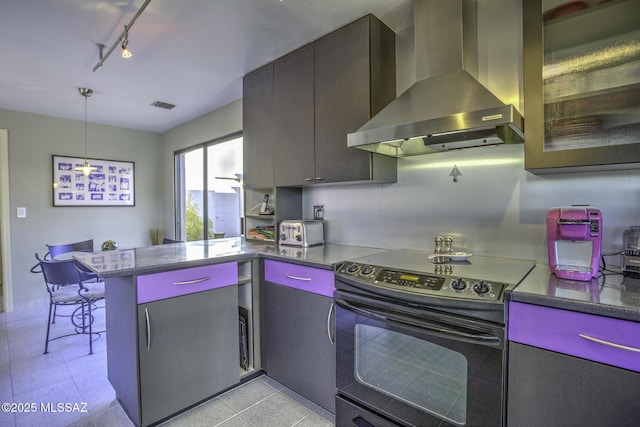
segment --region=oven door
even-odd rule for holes
[[[395,304],[388,300],[377,299],[343,291],[335,291],[336,315],[336,382],[338,393],[336,415],[336,424],[342,426],[370,426],[391,425],[414,426],[501,426],[504,417],[502,392],[503,380],[504,330],[503,326],[432,311],[409,305]]]

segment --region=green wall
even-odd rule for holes
[[[150,245],[148,228],[162,226],[164,221],[164,177],[169,174],[164,171],[162,135],[155,133],[89,123],[88,130],[88,157],[135,162],[136,207],[52,207],[52,154],[84,157],[84,122],[0,109],[0,128],[7,129],[9,137],[9,167],[11,254],[13,293],[14,302],[46,297],[46,293],[41,276],[28,272],[35,262],[34,252],[43,255],[46,251],[45,244],[67,243],[92,238],[97,249],[104,240],[111,239],[116,240],[122,248]],[[16,207],[27,207],[27,217],[23,219],[16,218]]]

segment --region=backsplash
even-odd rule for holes
[[[574,173],[538,176],[524,170],[524,145],[504,145],[469,149],[398,159],[398,182],[393,184],[377,184],[306,187],[303,192],[303,214],[305,218],[313,218],[313,205],[325,205],[325,239],[327,243],[406,249],[433,250],[435,235],[451,235],[454,239],[453,250],[462,250],[480,255],[530,259],[547,263],[545,212],[551,207],[587,204],[601,209],[603,217],[603,254],[621,252],[623,231],[633,225],[640,225],[640,170]],[[608,264],[619,266],[618,256],[605,258]],[[450,174],[455,165],[460,172],[456,183]]]

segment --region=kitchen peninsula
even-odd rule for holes
[[[271,337],[265,319],[274,320],[263,313],[264,299],[283,298],[287,290],[266,283],[276,281],[264,277],[265,263],[294,264],[301,268],[323,270],[332,274],[336,263],[387,251],[383,249],[330,244],[308,248],[279,246],[230,238],[77,255],[76,259],[100,274],[106,280],[107,344],[108,377],[122,406],[136,425],[155,424],[262,373],[277,375],[278,364],[268,365],[269,354],[264,347]],[[640,420],[640,412],[631,392],[640,386],[640,377],[635,368],[596,358],[611,352],[605,348],[585,355],[572,353],[579,345],[557,349],[548,347],[554,342],[580,341],[568,326],[578,323],[590,335],[604,324],[605,330],[632,337],[625,344],[639,346],[640,290],[636,284],[623,282],[620,275],[607,275],[603,281],[580,282],[555,279],[545,264],[538,264],[518,286],[506,291],[508,342],[507,418],[511,425],[534,425],[521,420],[543,420],[535,417],[548,415],[535,408],[554,406],[547,414],[556,418],[560,414],[589,414],[582,402],[589,402],[595,408],[599,402],[617,402],[593,419],[610,421],[619,417],[612,412],[623,413],[626,420]],[[240,363],[238,307],[247,308],[249,348],[246,368]],[[523,336],[517,332],[529,310],[534,310],[534,326],[546,330]],[[556,332],[563,334],[559,340],[531,343],[526,339],[547,337]],[[593,375],[597,376],[601,389],[591,390]],[[326,334],[326,310],[320,329]],[[571,390],[563,389],[573,384],[584,384]],[[289,314],[288,310],[275,310],[276,314]],[[550,376],[563,377],[562,382],[552,380]],[[567,406],[567,396],[571,396],[572,407]],[[559,315],[561,322],[549,323]],[[295,323],[297,329],[307,324]],[[561,392],[563,399],[553,399]]]
[[[288,247],[248,242],[240,238],[228,238],[75,255],[76,259],[100,275],[106,282],[106,307],[108,377],[124,410],[136,425],[155,424],[259,374],[264,367],[261,359],[260,330],[260,299],[261,257],[326,270],[333,270],[333,264],[346,259],[372,254],[382,249],[327,244],[308,248]],[[242,348],[238,347],[239,327],[239,306],[246,310],[248,343],[245,367],[240,364]]]

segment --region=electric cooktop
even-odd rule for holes
[[[436,297],[456,298],[477,301],[501,301],[505,289],[517,285],[536,266],[534,261],[492,257],[470,256],[464,260],[452,260],[446,258],[446,254],[442,254],[442,258],[434,258],[432,253],[423,251],[405,250],[390,250],[346,261],[337,268],[336,275],[338,280],[345,280],[356,285],[363,285],[372,289],[378,288],[405,294],[422,295]]]

